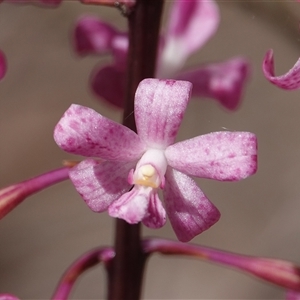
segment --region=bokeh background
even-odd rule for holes
[[[259,145],[259,167],[256,175],[237,183],[227,183],[205,180],[198,180],[199,185],[220,210],[222,214],[221,220],[208,231],[195,238],[193,242],[230,251],[253,255],[287,259],[300,264],[300,106],[299,91],[282,91],[266,81],[262,75],[261,66],[264,54],[270,48],[274,48],[277,74],[284,74],[299,57],[300,36],[298,32],[300,16],[300,4],[293,2],[220,1],[221,21],[217,34],[196,54],[187,62],[189,66],[202,62],[219,61],[239,55],[247,57],[252,62],[252,75],[240,108],[234,113],[226,111],[216,102],[209,99],[196,99],[190,103],[181,128],[178,140],[214,131],[226,130],[249,131],[257,134]],[[0,84],[0,186],[6,186],[60,166],[63,159],[72,158],[55,145],[52,135],[54,126],[71,103],[76,103],[92,107],[102,114],[117,121],[121,121],[121,112],[96,99],[88,85],[90,73],[97,65],[109,62],[111,57],[77,57],[72,48],[72,29],[76,20],[82,14],[93,14],[113,23],[120,28],[126,29],[126,21],[116,9],[83,5],[75,1],[64,1],[60,8],[52,9],[28,5],[13,5],[5,3],[0,4],[0,47],[7,55],[9,69],[6,77]],[[97,214],[90,211],[76,192],[70,182],[66,181],[48,189],[28,199],[0,222],[0,293],[6,292],[13,293],[24,299],[46,299],[50,297],[60,276],[73,260],[86,251],[100,245],[109,245],[113,243],[114,221],[105,214]],[[284,299],[284,290],[232,270],[195,260],[155,255],[148,262],[143,291],[143,299]],[[74,299],[104,299],[106,292],[105,273],[100,265],[83,275],[72,295]],[[155,231],[143,228],[143,235],[176,238],[169,224],[162,229]],[[171,1],[167,1],[164,18],[166,22]]]

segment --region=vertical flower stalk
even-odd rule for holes
[[[139,0],[128,17],[129,33],[129,47],[125,101],[125,106],[123,118],[123,124],[131,129],[135,130],[134,107],[134,98],[135,92],[140,81],[148,77],[154,77],[161,16],[163,7],[163,0],[159,1],[147,0]],[[115,249],[116,255],[109,270],[108,300],[119,299],[123,300],[127,299],[134,300],[140,298],[143,270],[146,257],[141,248],[140,228],[140,224],[131,225],[122,220],[118,219],[116,223]]]

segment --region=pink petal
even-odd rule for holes
[[[122,219],[131,224],[137,224],[145,217],[149,203],[148,193],[140,193],[139,189],[134,188],[129,192],[124,194],[118,200],[113,202],[109,207],[108,211],[110,216]]]
[[[274,71],[274,63],[273,50],[269,50],[266,54],[263,63],[263,71],[266,78],[272,83],[278,87],[283,88],[281,89],[291,90],[300,88],[300,57],[298,60],[295,64],[286,74],[279,76],[275,76]]]
[[[143,220],[142,220],[144,225],[150,228],[157,229],[155,228],[160,228],[165,225],[166,221],[166,212],[161,202],[157,193],[158,192],[153,192],[150,196],[149,204],[147,213]]]
[[[108,103],[118,107],[119,108],[124,108],[125,86],[125,73],[123,69],[119,69],[116,65],[109,65],[96,70],[91,79],[91,85],[94,92],[103,99],[105,99]]]
[[[7,69],[6,59],[4,54],[0,49],[0,81],[3,78],[6,73]]]
[[[161,70],[159,72],[160,76],[165,78],[170,74],[177,70],[182,66],[189,55],[203,46],[206,42],[215,32],[219,23],[219,11],[217,6],[214,1],[206,0],[199,0],[195,1],[185,0],[176,0],[173,5],[169,18],[168,28],[165,35],[165,46],[161,58],[160,64],[158,64]]]
[[[101,19],[91,16],[86,16],[80,18],[76,25],[74,33],[74,46],[77,52],[82,55],[91,54],[113,54],[118,62],[125,62],[127,54],[128,44],[128,39],[127,34],[123,33],[119,31],[108,23],[101,20]]]
[[[55,6],[60,4],[63,0],[39,0],[40,2],[47,5],[51,5]]]
[[[15,296],[10,294],[9,294],[0,294],[0,300],[18,300],[20,299]]]
[[[299,291],[295,291],[289,290],[286,294],[286,296],[285,300],[300,300],[300,293]]]
[[[255,173],[257,169],[257,140],[254,134],[247,132],[227,132],[215,132],[174,144],[166,149],[165,154],[169,165],[176,169],[189,175],[205,178],[214,179],[224,181],[235,181],[243,179]]]
[[[135,6],[136,0],[122,0],[118,1],[114,0],[80,0],[83,4],[87,4],[104,5],[118,7],[122,7],[124,4],[126,7],[127,8],[131,8],[134,4]]]
[[[6,0],[4,1],[9,2],[17,4],[41,4],[48,5],[50,7],[55,7],[59,5],[63,0]]]
[[[142,154],[145,147],[135,132],[122,125],[102,116],[92,109],[82,106],[73,104],[65,113],[56,126],[54,133],[54,138],[59,147],[68,152],[89,157],[95,156],[105,160],[122,161],[132,161],[138,159]]]
[[[192,179],[184,174],[173,169],[168,169],[166,176],[166,183],[164,192],[165,204],[166,210],[172,226],[178,239],[183,242],[188,242],[197,235],[208,229],[219,220],[220,214],[218,210],[207,198]]]
[[[192,96],[198,96],[211,97],[217,99],[225,108],[232,110],[236,109],[240,103],[242,96],[244,87],[249,75],[249,64],[247,60],[243,58],[235,58],[224,62],[212,64],[201,67],[193,70],[189,70],[178,74],[176,78],[189,81],[193,84]]]
[[[135,116],[138,135],[149,147],[163,149],[174,142],[180,125],[189,99],[192,86],[189,82],[171,80],[145,79],[138,86],[135,97]]]
[[[127,177],[129,170],[133,167],[133,163],[105,162],[100,163],[91,159],[89,159],[82,162],[70,170],[70,178],[79,194],[80,194],[90,209],[96,212],[102,212],[108,209],[108,206],[114,201],[118,199],[121,195],[129,190],[130,186],[127,181]]]

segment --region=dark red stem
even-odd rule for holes
[[[73,287],[79,276],[87,270],[100,263],[101,261],[105,265],[109,264],[109,263],[115,254],[114,250],[112,248],[102,247],[103,248],[98,248],[90,251],[86,253],[80,257],[67,269],[65,273],[60,280],[54,294],[51,299],[54,300],[63,300],[68,299]]]
[[[127,78],[124,115],[123,118],[123,124],[133,130],[136,130],[134,115],[134,95],[139,82],[145,78],[150,78],[155,76],[156,60],[160,23],[163,7],[163,0],[137,0],[137,4],[128,17],[129,27],[129,45],[128,62],[126,78]],[[140,299],[143,273],[146,257],[142,250],[141,241],[140,225],[131,225],[122,220],[117,220],[116,225],[115,247],[116,255],[108,269],[109,274],[108,297],[109,300],[133,300]]]

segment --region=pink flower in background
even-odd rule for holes
[[[9,294],[0,294],[0,300],[18,300],[20,299],[15,296],[10,294]]]
[[[284,299],[289,300],[300,300],[300,292],[298,291],[289,290],[286,294],[286,298]]]
[[[70,170],[70,179],[89,207],[96,212],[108,211],[111,216],[123,219],[132,224],[140,222],[151,228],[161,228],[165,223],[167,214],[179,240],[188,241],[217,222],[220,216],[219,211],[208,199],[190,176],[227,181],[238,181],[256,172],[256,138],[254,134],[246,132],[215,132],[174,144],[190,95],[192,85],[188,82],[171,80],[145,79],[140,83],[136,92],[134,110],[137,130],[137,134],[126,127],[104,117],[93,110],[79,105],[72,105],[66,112],[55,128],[54,137],[57,144],[67,152],[90,157],[98,157],[105,161],[100,163],[93,159],[87,159]],[[162,189],[165,205],[165,209],[158,197],[158,189]]]
[[[184,70],[183,66],[188,58],[202,47],[215,32],[219,23],[219,13],[218,8],[214,1],[188,1],[176,0],[173,5],[165,34],[161,37],[157,64],[156,78],[172,78],[191,81],[194,85],[192,96],[209,97],[216,99],[225,107],[232,110],[236,109],[239,104],[242,94],[244,85],[249,73],[249,64],[244,58],[235,58],[224,62],[204,65],[192,69]],[[91,83],[93,89],[97,95],[116,106],[123,107],[126,62],[128,47],[128,38],[127,33],[121,32],[109,24],[95,17],[87,16],[81,18],[76,25],[74,36],[74,45],[76,50],[80,55],[95,54],[100,55],[111,54],[114,60],[112,64],[96,68],[92,74]]]
[[[291,290],[286,293],[286,297],[285,300],[300,300],[300,291],[295,291]]]
[[[112,6],[117,7],[121,5],[126,5],[127,7],[131,7],[135,5],[136,1],[134,0],[99,0],[80,0],[83,4],[87,4],[102,5]]]
[[[4,0],[4,1],[13,3],[18,4],[42,4],[55,7],[56,6],[57,6],[64,0]]]
[[[300,88],[300,57],[298,60],[295,64],[286,74],[279,76],[275,76],[274,67],[274,61],[273,50],[269,50],[266,54],[263,63],[263,71],[266,78],[272,83],[278,87],[283,89],[290,90],[296,89]]]
[[[5,76],[7,69],[6,59],[4,54],[0,49],[0,80],[3,79],[4,75]]]

